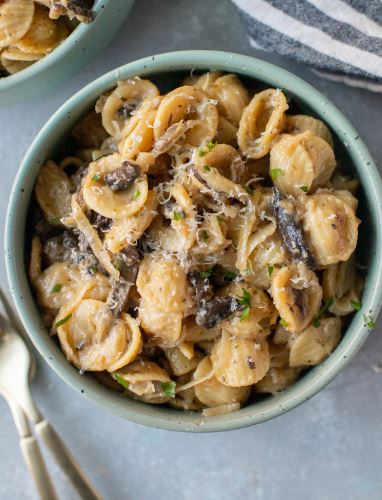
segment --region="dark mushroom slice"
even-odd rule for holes
[[[211,283],[215,290],[223,287],[227,285],[232,282],[235,277],[235,273],[224,267],[217,263],[212,269],[209,278],[210,283]]]
[[[113,171],[105,175],[104,179],[106,183],[110,188],[113,192],[118,192],[126,190],[129,186],[133,184],[135,180],[139,177],[140,173],[140,169],[138,165],[135,165],[127,161],[123,161],[121,166]]]
[[[195,301],[199,304],[203,300],[209,300],[212,296],[212,287],[207,277],[203,278],[200,273],[201,272],[193,271],[187,274],[188,280],[192,286],[194,291],[194,297]]]
[[[113,313],[114,317],[119,318],[122,312],[128,308],[129,293],[132,286],[135,283],[138,272],[140,260],[140,256],[137,248],[133,246],[129,246],[114,256],[114,263],[118,268],[120,272],[120,280],[113,283],[112,288],[107,299],[107,303]]]
[[[89,220],[93,227],[95,227],[100,237],[102,237],[103,233],[109,230],[111,226],[112,223],[112,219],[103,216],[99,214],[92,210],[89,215]]]
[[[147,234],[144,233],[138,241],[137,244],[137,249],[139,253],[142,257],[156,250],[157,247],[155,242],[148,237]]]
[[[95,12],[91,8],[93,2],[88,0],[67,0],[67,10],[76,16],[78,20],[85,23],[89,23],[94,20],[95,16]]]
[[[214,327],[218,323],[240,309],[241,306],[236,298],[229,296],[215,296],[214,298],[208,301],[202,301],[196,315],[196,324],[209,329]]]
[[[296,260],[304,262],[308,268],[315,270],[317,267],[317,263],[306,242],[301,229],[298,223],[293,203],[289,200],[282,198],[278,189],[274,187],[273,190],[273,196],[271,202],[271,206],[275,215],[276,223],[282,237],[284,245],[291,256]]]

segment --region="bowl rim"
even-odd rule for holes
[[[82,39],[93,29],[95,21],[103,12],[105,5],[111,1],[109,0],[96,0],[92,9],[95,13],[95,20],[89,23],[85,23],[81,22],[65,39],[62,43],[57,46],[52,52],[44,56],[39,60],[32,64],[28,67],[14,74],[1,78],[0,79],[0,93],[13,87],[27,80],[52,67],[62,58],[66,56],[77,42],[75,41]]]
[[[291,410],[317,394],[345,367],[358,351],[366,339],[370,331],[363,321],[362,310],[356,313],[340,343],[332,355],[285,391],[233,413],[205,419],[195,415],[135,402],[123,403],[124,399],[117,393],[118,398],[114,397],[114,393],[85,377],[80,377],[67,360],[64,364],[55,358],[58,347],[54,349],[47,341],[46,332],[34,317],[35,307],[27,304],[24,295],[30,293],[24,266],[18,266],[12,256],[16,254],[20,244],[15,236],[20,207],[30,202],[22,197],[25,184],[33,185],[28,172],[38,160],[40,148],[62,123],[67,115],[78,106],[91,103],[98,95],[115,85],[117,80],[137,75],[146,76],[174,71],[207,70],[219,69],[223,71],[237,73],[288,91],[307,103],[315,113],[328,123],[348,150],[355,168],[359,175],[367,196],[375,233],[376,246],[368,283],[363,296],[364,310],[376,317],[382,303],[382,287],[378,286],[382,277],[381,241],[382,201],[380,197],[382,182],[377,169],[365,145],[354,128],[340,111],[324,95],[302,79],[275,65],[257,58],[227,52],[194,50],[164,53],[131,62],[105,74],[84,87],[63,104],[51,117],[37,135],[23,158],[11,191],[6,217],[5,236],[5,255],[7,276],[13,299],[22,322],[36,348],[47,362],[62,379],[78,392],[83,393],[87,398],[121,417],[137,423],[161,429],[194,432],[209,432],[238,429],[265,421]]]

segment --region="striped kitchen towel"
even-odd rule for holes
[[[363,87],[376,92],[382,92],[382,0],[233,0],[243,18],[251,43],[254,47],[275,52],[295,59],[310,65],[321,75],[333,80],[338,80],[352,86]]]

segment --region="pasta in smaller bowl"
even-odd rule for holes
[[[330,381],[355,353],[373,327],[382,300],[378,284],[381,274],[379,177],[360,139],[337,109],[328,104],[322,109],[323,96],[296,77],[264,62],[238,55],[228,59],[225,53],[187,52],[161,55],[131,63],[103,77],[81,91],[59,110],[30,148],[13,189],[7,221],[7,270],[14,298],[27,331],[46,360],[71,385],[116,414],[143,424],[174,430],[199,431],[224,430],[254,424],[283,413],[311,397]],[[70,120],[61,121],[70,111]],[[367,237],[369,245],[359,245]]]
[[[0,105],[16,102],[27,96],[42,94],[85,63],[87,59],[97,52],[114,36],[131,7],[133,0],[127,0],[123,2],[116,0],[0,0]]]

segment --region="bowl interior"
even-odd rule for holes
[[[291,409],[314,395],[332,379],[358,350],[369,333],[362,318],[363,313],[375,317],[379,310],[381,302],[381,292],[378,287],[381,275],[381,204],[379,196],[382,187],[379,175],[359,135],[336,108],[325,97],[304,81],[277,67],[263,61],[243,56],[210,51],[187,51],[156,56],[131,63],[105,75],[80,91],[55,113],[39,134],[24,158],[11,195],[7,217],[6,240],[6,256],[8,277],[15,302],[25,327],[40,353],[62,378],[90,399],[109,409],[120,416],[149,426],[174,430],[201,432],[234,429],[261,422]],[[152,79],[163,93],[181,84],[182,79],[192,70],[203,71],[209,69],[237,73],[250,88],[260,89],[271,86],[283,89],[290,99],[290,112],[309,114],[322,119],[330,128],[335,139],[335,153],[342,170],[358,177],[362,183],[359,193],[359,216],[362,220],[359,238],[358,257],[365,274],[365,289],[363,299],[363,309],[351,318],[347,330],[335,352],[324,362],[310,370],[290,388],[276,396],[266,396],[234,413],[205,419],[199,415],[145,404],[126,398],[102,386],[90,376],[79,374],[78,370],[69,364],[55,341],[49,337],[36,309],[24,267],[24,240],[29,228],[26,224],[28,207],[36,177],[41,166],[46,159],[58,157],[65,137],[84,113],[93,107],[96,99],[101,93],[115,86],[117,80],[136,75]]]

